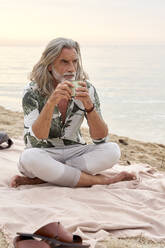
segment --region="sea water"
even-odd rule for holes
[[[145,141],[161,143],[165,144],[165,72],[164,68],[165,62],[165,45],[117,45],[95,46],[83,45],[81,48],[82,52],[83,64],[85,70],[88,74],[92,83],[96,88],[98,92],[101,104],[102,114],[109,127],[109,132]],[[0,105],[15,111],[22,111],[21,102],[22,92],[24,87],[28,81],[28,76],[34,65],[39,59],[44,47],[20,47],[17,46],[13,47],[0,47]],[[85,121],[84,125],[87,125]]]

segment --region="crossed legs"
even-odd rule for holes
[[[91,186],[97,184],[101,184],[106,185],[118,182],[124,180],[132,180],[136,177],[130,173],[122,172],[117,175],[113,177],[108,177],[103,175],[97,174],[102,171],[112,167],[113,165],[117,163],[120,157],[120,151],[118,145],[114,143],[104,143],[106,144],[96,145],[83,146],[71,149],[64,153],[59,153],[59,149],[57,154],[51,154],[41,149],[35,148],[25,150],[20,158],[20,162],[19,169],[25,176],[20,176],[18,175],[12,178],[11,183],[11,187],[17,187],[21,185],[34,184],[39,184],[43,183],[48,182],[52,183],[56,185],[72,187],[82,187]]]

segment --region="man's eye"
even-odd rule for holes
[[[62,60],[63,63],[66,64],[69,62],[66,60]]]

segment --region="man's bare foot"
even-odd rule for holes
[[[104,183],[102,184],[111,184],[116,183],[122,181],[126,181],[135,180],[136,178],[136,176],[134,174],[126,172],[122,172],[118,174],[113,177],[109,177],[101,175],[97,175],[101,177],[101,176],[105,177],[100,180],[103,180]]]
[[[21,185],[32,185],[46,183],[46,182],[36,177],[37,178],[30,178],[23,176],[15,175],[17,176],[15,176],[11,179],[10,186],[15,188]]]
[[[94,185],[107,185],[115,183],[122,181],[126,181],[135,180],[136,178],[137,177],[133,174],[126,172],[122,172],[112,177],[110,177],[103,175],[99,174],[95,175],[91,175],[83,172],[81,172],[80,178],[78,183],[77,183],[76,187],[88,187]]]

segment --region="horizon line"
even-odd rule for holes
[[[97,42],[95,43],[91,41],[92,42],[86,41],[79,41],[80,46],[101,46],[118,45],[165,45],[165,41],[107,41],[109,42],[105,41]],[[0,47],[34,47],[42,47],[46,45],[49,41],[45,42],[44,41],[41,45],[40,41],[39,43],[34,42],[27,43],[29,42],[18,42],[10,43],[0,42]]]

